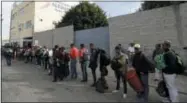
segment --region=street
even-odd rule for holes
[[[79,67],[78,70],[79,78],[76,80],[71,80],[67,79],[61,82],[53,83],[52,81],[52,77],[47,75],[47,71],[44,71],[44,69],[37,66],[33,64],[26,64],[22,61],[13,61],[13,63],[11,67],[7,67],[6,63],[5,65],[5,60],[2,60],[2,102],[136,102],[136,93],[132,90],[130,86],[128,86],[128,92],[126,100],[122,98],[122,92],[117,93],[111,93],[111,91],[115,89],[115,78],[113,74],[113,72],[109,67],[109,74],[106,78],[109,85],[109,89],[107,93],[101,94],[95,91],[95,88],[89,86],[92,84],[92,78],[91,71],[88,67],[88,71],[89,79],[88,83],[81,83],[81,72]],[[180,102],[184,102],[187,101],[187,82],[184,81],[187,79],[187,76],[178,76],[177,79],[177,87],[179,88],[179,92]],[[152,102],[160,102],[162,99],[155,91],[156,84],[153,81],[153,74],[151,74],[150,77],[150,88],[149,101]],[[97,70],[99,76],[99,69],[98,71]],[[122,87],[121,90],[122,91]]]

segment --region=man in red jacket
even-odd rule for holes
[[[77,77],[77,63],[79,52],[77,48],[76,48],[74,44],[71,44],[70,47],[71,47],[70,51],[69,55],[70,53],[71,62],[70,60],[71,70],[71,79],[76,79]]]

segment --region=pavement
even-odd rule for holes
[[[5,61],[3,58],[2,63],[2,102],[137,102],[136,98],[136,94],[134,90],[129,86],[128,87],[128,92],[126,100],[122,98],[122,90],[118,93],[111,93],[113,92],[111,91],[115,89],[116,81],[113,72],[111,69],[107,69],[109,70],[109,74],[106,78],[109,85],[109,89],[106,93],[102,94],[95,91],[95,88],[89,86],[92,84],[92,78],[91,71],[92,70],[88,69],[89,80],[88,83],[81,83],[81,73],[80,68],[78,68],[78,72],[79,76],[77,80],[73,80],[67,79],[61,82],[53,83],[52,81],[52,77],[47,75],[47,71],[44,71],[44,69],[33,64],[26,64],[22,61],[13,61],[13,63],[11,67],[6,66]],[[183,76],[179,75],[181,76],[177,76],[177,86],[179,90],[179,94],[180,102],[184,102],[187,101],[187,84],[186,79],[187,81],[187,76]],[[149,81],[150,87],[149,102],[160,102],[162,99],[155,91],[156,84],[153,80],[153,74],[150,74]],[[99,76],[99,69],[97,69],[97,73]]]

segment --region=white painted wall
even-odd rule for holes
[[[54,27],[53,22],[59,22],[65,14],[65,12],[71,8],[72,4],[70,5],[67,4],[69,3],[59,2],[36,2],[35,5],[35,25],[34,30],[35,32],[39,32],[53,29]],[[73,5],[76,5],[74,2]],[[42,22],[41,20],[42,18]],[[60,11],[62,12],[59,12]]]

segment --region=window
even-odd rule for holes
[[[32,27],[32,25],[31,20],[27,21],[25,24],[25,28],[27,29]]]

